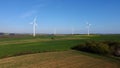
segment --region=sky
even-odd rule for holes
[[[33,22],[33,20],[37,15],[37,23],[36,32],[39,33],[46,33],[50,34],[55,32],[54,31],[56,28],[56,33],[61,34],[68,34],[72,33],[72,29],[74,29],[74,33],[79,34],[87,33],[87,26],[86,24],[87,22],[91,24],[90,29],[90,33],[110,33],[114,34],[116,33],[120,33],[120,0],[0,0],[0,32],[11,33],[32,33],[32,25],[29,23]]]

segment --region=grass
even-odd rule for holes
[[[0,68],[39,68],[37,67],[42,68],[119,68],[119,65],[114,62],[111,62],[105,59],[96,58],[91,56],[86,55],[82,53],[75,51],[63,51],[59,52],[50,52],[42,53],[32,54],[20,56],[7,58],[3,59],[0,60]]]
[[[31,42],[27,43],[14,44],[2,45],[0,47],[0,51],[1,49],[0,54],[0,58],[1,58],[4,57],[2,58],[12,56],[20,54],[33,53],[44,52],[48,51],[46,52],[51,51],[59,51],[70,50],[70,48],[74,45],[78,45],[76,44],[80,43],[80,40],[53,40],[55,41],[51,40],[50,41],[40,42],[42,41],[38,42],[40,41],[36,42],[29,43]]]
[[[91,40],[98,41],[120,41],[120,35],[118,34],[110,34],[106,35],[101,35],[91,38]]]
[[[10,36],[4,37],[0,36],[0,62],[5,59],[1,59],[3,58],[5,58],[6,61],[7,58],[5,57],[17,56],[27,54],[39,53],[46,52],[52,52],[71,51],[71,47],[78,45],[76,44],[84,43],[84,42],[89,40],[100,41],[109,40],[116,41],[120,41],[120,35],[93,35],[89,36],[83,35],[66,35],[60,36],[44,35],[38,36],[34,38],[30,36],[21,36],[17,35],[19,36],[14,36],[8,37]],[[106,57],[109,58],[108,60],[115,60],[115,64],[117,60],[120,64],[120,60],[117,59],[120,59],[120,58],[116,57]],[[93,53],[92,55],[88,53],[79,53],[81,54],[95,58],[95,56]],[[16,68],[15,66],[19,66],[20,65],[19,61],[16,59],[13,59],[18,61],[18,62],[14,67]],[[83,62],[81,61],[77,61],[77,60],[76,58],[74,62],[78,62],[76,64]],[[105,63],[105,64],[109,63],[111,64],[109,65],[113,65],[108,61],[106,60],[105,62],[107,61],[107,63]],[[86,63],[88,62],[89,63],[87,64],[91,63],[89,62],[88,61],[90,61],[92,60],[86,60],[87,62],[85,62]],[[24,61],[22,62],[21,60],[21,64],[22,63],[29,63]],[[8,64],[9,67],[9,63],[12,65],[13,65],[12,62],[9,62]],[[6,64],[1,63],[0,63],[0,67],[2,64],[4,65]],[[69,59],[65,61],[67,62],[65,63],[69,63],[67,61],[71,59]],[[97,61],[95,62],[102,63],[103,61],[101,62]],[[74,54],[77,52],[74,52],[70,54]],[[39,62],[38,62],[39,63],[41,64],[42,62],[43,61]],[[70,57],[68,56],[67,55],[66,53],[66,56],[67,57]],[[99,68],[103,67],[101,66],[99,67],[97,68]],[[42,56],[41,54],[39,57]],[[51,38],[54,37],[54,39]],[[25,58],[24,55],[23,58]],[[84,59],[86,58],[81,58],[83,59]],[[49,63],[51,61],[50,59]],[[42,60],[45,58],[41,59]],[[73,57],[72,59],[74,60]],[[26,60],[29,61],[31,60]],[[30,62],[31,63],[32,65],[32,62]],[[34,63],[38,63],[35,62],[34,62]],[[25,66],[24,64],[22,65]],[[99,66],[98,63],[97,65]],[[34,58],[36,58],[35,56]],[[80,58],[82,57],[78,57]],[[16,62],[15,60],[14,62]],[[113,61],[112,63],[114,63]],[[71,62],[70,64],[72,64]],[[103,64],[99,64],[101,65]],[[74,64],[73,66],[75,66]],[[112,68],[112,66],[110,67]],[[94,66],[93,68],[95,68]],[[69,52],[68,53],[69,55]],[[104,63],[103,65],[104,66]]]
[[[61,51],[70,50],[71,48],[72,47],[78,44],[85,42],[87,40],[94,40],[98,41],[103,40],[119,40],[120,42],[120,35],[92,35],[88,37],[89,36],[83,35],[74,35],[70,36],[72,35],[58,36],[46,35],[38,36],[34,38],[30,36],[21,36],[17,35],[19,36],[10,36],[12,37],[7,36],[7,38],[5,37],[1,37],[0,40],[1,40],[0,45],[0,58],[3,58],[13,56],[25,54],[34,53],[44,52],[55,51]],[[54,37],[54,39],[51,39],[51,37]]]

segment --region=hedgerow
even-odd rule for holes
[[[93,53],[105,55],[109,55],[120,56],[120,42],[114,41],[103,41],[99,42],[91,41],[87,41],[87,42],[77,45],[73,47],[72,48],[72,49],[77,50],[88,52]]]

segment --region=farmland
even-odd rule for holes
[[[16,68],[21,66],[23,68],[29,67],[28,68],[36,66],[37,67],[42,66],[40,67],[46,68],[50,66],[54,66],[51,68],[57,68],[55,67],[62,68],[60,67],[68,68],[72,68],[76,66],[76,68],[82,67],[85,68],[87,67],[88,68],[92,66],[94,68],[98,67],[99,68],[103,67],[108,68],[119,68],[119,65],[118,65],[120,61],[119,58],[114,57],[110,58],[111,57],[107,57],[107,60],[106,57],[94,54],[85,53],[85,52],[74,51],[70,48],[78,44],[83,43],[86,41],[92,40],[97,41],[103,41],[105,40],[110,41],[108,40],[115,41],[120,41],[120,35],[93,35],[89,36],[83,35],[59,35],[55,36],[51,35],[41,35],[34,37],[33,37],[29,35],[19,35],[15,36],[0,36],[0,67],[3,68],[7,68],[11,66],[11,68]],[[86,64],[90,64],[88,66],[84,67]],[[31,65],[30,67],[27,65]],[[92,63],[90,62],[91,60],[92,62]],[[65,66],[69,65],[68,66],[68,67]],[[61,61],[64,60],[66,61]],[[62,63],[65,62],[64,64]],[[99,64],[102,63],[104,64]],[[24,60],[21,60],[22,59]],[[82,60],[83,59],[85,60]],[[71,62],[72,61],[74,62]],[[50,64],[47,64],[48,63]],[[110,67],[107,67],[108,66]]]

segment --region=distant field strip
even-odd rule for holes
[[[90,57],[92,56],[83,55],[79,53],[76,53],[76,51],[63,51],[61,52],[53,52],[41,53],[26,55],[21,56],[13,57],[2,59],[0,59],[0,68],[120,68],[120,66],[114,62],[111,62],[107,60],[96,58]]]
[[[0,42],[0,46],[1,45],[13,44],[17,44],[28,43],[41,42],[49,41],[60,40],[75,40],[79,39],[77,40],[84,39],[89,39],[87,38],[57,38],[53,40],[54,39],[46,39],[36,38],[34,39],[27,39],[23,40],[25,39],[18,40],[6,41],[4,41]]]
[[[35,39],[28,39],[24,40],[23,38],[23,40],[19,40],[9,41],[4,41],[0,42],[0,46],[1,45],[14,44],[15,44],[28,43],[39,42],[50,41],[52,39],[41,39],[39,38]]]

